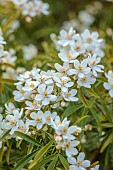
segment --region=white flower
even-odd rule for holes
[[[78,56],[80,54],[73,49],[70,50],[69,51],[67,50],[61,50],[59,54],[58,55],[60,59],[64,62],[66,62],[73,63]]]
[[[75,30],[72,29],[74,28],[70,28],[68,32],[64,31],[66,30],[61,30],[60,32],[59,41],[58,39],[58,44],[64,47],[68,45],[70,45],[70,46],[74,44],[75,43],[76,35]]]
[[[21,101],[25,99],[28,99],[30,96],[30,92],[25,92],[22,88],[24,87],[21,85],[17,85],[17,90],[14,90],[13,93],[15,102],[16,101]]]
[[[7,114],[12,114],[13,110],[16,110],[16,108],[14,104],[12,103],[7,103],[9,104],[5,103],[5,106],[6,110],[5,110]]]
[[[70,164],[70,169],[68,170],[86,170],[86,167],[87,169],[90,165],[90,161],[88,160],[84,160],[85,156],[86,155],[82,152],[78,154],[80,155],[77,156],[77,159],[73,157],[69,157],[68,160],[68,161],[71,165]]]
[[[42,106],[41,102],[39,102],[35,100],[33,102],[29,101],[27,101],[25,102],[27,107],[25,107],[26,109],[31,110],[40,110]]]
[[[56,101],[57,97],[58,96],[52,95],[53,90],[53,86],[47,86],[44,84],[40,85],[38,88],[38,93],[40,93],[36,95],[35,100],[40,101],[42,101],[42,105],[47,105],[52,101]]]
[[[93,75],[97,77],[97,72],[103,72],[103,70],[101,70],[105,68],[104,67],[103,65],[98,65],[99,61],[100,63],[101,58],[96,56],[95,53],[94,55],[89,57],[88,59],[88,63],[92,70],[93,74]]]
[[[76,127],[78,126],[71,126],[69,127],[70,122],[69,120],[68,122],[66,117],[61,123],[60,120],[57,116],[57,122],[56,119],[54,123],[54,121],[52,121],[52,125],[55,130],[56,134],[60,136],[62,140],[63,139],[67,139],[74,140],[75,138],[74,134],[73,136],[72,134],[76,132],[78,128]]]
[[[52,85],[53,83],[52,76],[43,75],[45,74],[43,72],[39,72],[41,73],[39,74],[34,75],[34,77],[39,84],[42,85],[40,84]]]
[[[67,101],[78,101],[78,98],[74,96],[77,94],[77,90],[76,89],[72,89],[71,91],[66,92],[62,92],[62,94],[63,98]]]
[[[29,123],[28,124],[33,126],[37,126],[36,127],[39,131],[43,126],[45,123],[45,119],[44,115],[42,111],[38,111],[37,113],[33,112],[30,114],[31,119],[32,119],[34,120],[29,120]]]
[[[20,114],[18,110],[14,110],[13,113],[13,115],[7,115],[6,118],[6,123],[4,125],[4,129],[11,130],[10,133],[11,135],[15,133],[14,132],[18,130],[18,123],[22,115],[23,111],[22,109],[20,112]]]
[[[44,113],[46,124],[51,125],[51,119],[54,120],[57,115],[57,112],[53,112],[52,115],[50,111],[47,111]]]
[[[30,91],[34,90],[38,87],[39,83],[38,81],[27,81],[24,87],[22,87],[22,90],[26,91]]]
[[[54,81],[55,81],[57,86],[60,87],[63,92],[67,92],[69,87],[72,87],[74,83],[70,81],[70,78],[65,76],[60,78],[58,77],[54,77]]]
[[[87,88],[91,88],[91,85],[95,83],[96,81],[96,79],[91,72],[90,73],[85,75],[81,78],[78,78],[77,83],[79,86],[83,86]]]
[[[38,51],[35,45],[31,44],[27,45],[29,46],[25,46],[24,45],[23,50],[24,55],[23,56],[25,60],[30,60],[35,57],[37,56],[38,52]]]
[[[83,39],[83,41],[89,44],[93,44],[97,46],[101,44],[100,43],[102,42],[102,39],[98,39],[99,36],[97,32],[94,32],[90,33],[90,31],[86,29],[81,35]]]
[[[81,62],[78,61],[80,60],[76,60],[75,59],[74,64],[75,69],[70,69],[70,73],[71,71],[73,75],[74,74],[78,76],[79,78],[83,78],[84,76],[85,75],[89,73],[91,69],[92,68],[87,67],[88,62],[87,59],[85,59]]]
[[[55,63],[55,67],[60,74],[61,77],[65,75],[66,77],[66,75],[70,75],[70,67],[68,62],[64,62],[66,63],[63,63],[63,66],[59,65],[61,64]]]
[[[65,141],[61,143],[60,147],[64,148],[66,152],[67,157],[70,157],[78,154],[78,151],[75,147],[79,145],[80,142],[76,140],[72,140],[72,141],[68,139],[67,140],[63,140]]]
[[[37,13],[38,15],[41,14],[48,15],[49,13],[48,8],[49,10],[49,4],[48,3],[44,3],[40,0],[36,1],[38,0],[35,0],[34,2],[37,9]]]

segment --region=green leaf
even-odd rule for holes
[[[81,101],[84,105],[86,107],[90,108],[91,107],[88,103],[83,93],[83,92],[82,88],[79,88],[78,93],[79,97]]]
[[[33,158],[37,153],[39,151],[35,150],[37,151],[34,151],[28,155],[27,155],[18,162],[16,166],[15,166],[13,170],[22,170],[22,169],[29,161],[33,159]]]
[[[37,170],[42,166],[46,164],[52,160],[53,160],[56,155],[51,155],[47,157],[40,161],[35,164],[35,166],[34,166],[29,170]]]
[[[15,81],[10,79],[0,79],[0,82],[6,84],[14,85]]]
[[[101,123],[101,126],[108,128],[109,128],[113,127],[113,123]]]
[[[105,142],[104,142],[100,151],[102,153],[109,144],[113,142],[113,134],[112,132],[109,136],[109,137],[106,138]]]
[[[76,105],[74,106],[68,107],[64,112],[62,115],[63,119],[65,117],[67,117],[74,113],[78,110],[84,106],[82,105]]]
[[[82,121],[83,119],[88,118],[91,116],[87,115],[85,116],[84,116],[77,120],[73,125],[75,125]]]
[[[9,134],[10,130],[9,130],[0,138],[0,142],[4,140],[7,135]]]
[[[29,170],[30,169],[36,165],[37,163],[44,155],[52,145],[53,143],[53,141],[50,141],[50,142],[40,149],[32,162],[29,166]]]
[[[93,91],[93,90],[89,88],[85,88],[90,94],[96,98],[99,98],[98,94]]]
[[[89,110],[91,111],[94,118],[98,125],[100,125],[100,120],[97,112],[92,108]]]
[[[69,170],[69,164],[67,160],[60,154],[59,153],[59,158],[61,162],[65,169],[65,170]]]
[[[49,165],[47,169],[48,170],[54,170],[57,162],[58,161],[58,157],[57,155]]]
[[[103,109],[104,113],[104,114],[106,118],[109,122],[112,122],[112,117],[110,112],[108,108],[102,99],[100,99],[101,105]]]
[[[19,136],[20,137],[28,142],[33,144],[37,146],[42,146],[36,141],[38,140],[36,140],[30,136],[18,131],[15,131],[15,135]]]

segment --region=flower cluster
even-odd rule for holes
[[[44,126],[48,126],[54,130],[54,138],[56,142],[56,148],[57,150],[61,150],[61,149],[65,151],[69,163],[71,164],[69,168],[70,170],[74,169],[76,170],[78,167],[78,170],[81,168],[84,170],[86,170],[86,168],[90,167],[90,161],[86,160],[84,160],[85,155],[82,151],[80,154],[77,148],[77,147],[80,143],[80,142],[77,138],[78,133],[80,133],[82,129],[80,127],[74,126],[69,126],[70,122],[65,118],[62,122],[61,120],[57,113],[55,112],[52,113],[48,110],[44,112],[40,110],[38,111],[33,111],[28,114],[26,112],[25,113],[23,107],[22,109],[16,108],[14,104],[12,103],[7,103],[9,104],[5,104],[6,110],[5,109],[6,116],[5,114],[4,119],[2,115],[0,115],[0,134],[2,137],[4,133],[8,130],[9,130],[9,135],[5,138],[8,139],[15,138],[18,140],[22,139],[21,138],[16,136],[14,131],[18,131],[29,135],[33,133],[34,135],[38,129],[39,130],[40,130],[44,128]],[[91,168],[91,170],[98,170],[99,167],[97,164],[96,168],[98,166],[98,168],[96,169]],[[1,141],[0,146],[2,146],[2,142]],[[77,159],[75,157],[76,155]],[[77,155],[78,153],[78,157]]]
[[[21,101],[25,100],[25,102],[27,106],[26,108],[29,110],[39,110],[45,108],[45,106],[49,105],[52,107],[57,103],[58,105],[59,101],[61,101],[65,100],[66,101],[77,101],[78,99],[79,98],[75,97],[77,90],[72,88],[72,87],[74,84],[69,77],[65,76],[61,76],[63,75],[58,72],[56,72],[53,70],[45,72],[35,68],[30,71],[26,71],[25,73],[19,75],[17,78],[20,81],[16,83],[15,83],[17,90],[16,90],[13,92],[15,101]]]
[[[56,69],[61,73],[64,75],[72,76],[75,82],[76,79],[78,87],[83,86],[87,88],[91,88],[91,85],[95,83],[96,81],[96,77],[99,75],[97,74],[103,72],[104,66],[99,64],[101,60],[101,59],[104,55],[103,49],[103,40],[98,38],[99,36],[97,32],[94,32],[90,33],[89,30],[85,30],[82,34],[77,34],[71,27],[69,31],[62,30],[61,29],[60,34],[57,38],[57,39],[58,40],[54,39],[54,35],[52,33],[52,38],[55,43],[56,47],[60,51],[58,55],[59,57],[63,62],[63,66],[57,65]]]
[[[48,12],[49,7],[48,3],[45,3],[41,0],[31,0],[33,1],[25,0],[11,0],[17,7],[21,8],[22,14],[26,16],[33,17],[34,17],[38,15],[45,14],[43,15],[47,15],[49,14],[49,10]]]
[[[113,96],[113,71],[111,70],[109,70],[107,74],[106,72],[105,75],[108,80],[108,82],[104,82],[104,84],[103,84],[106,90],[109,90],[109,94],[112,98]]]

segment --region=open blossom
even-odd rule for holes
[[[65,149],[67,157],[70,157],[78,154],[78,151],[75,147],[79,145],[80,142],[76,140],[72,140],[69,139],[65,140],[62,142],[57,143],[57,148],[59,144],[59,148],[60,147],[63,149]]]
[[[35,98],[35,100],[39,101],[43,101],[42,102],[43,105],[47,105],[52,101],[56,101],[57,98],[58,97],[52,94],[53,90],[53,86],[47,86],[44,84],[43,84],[39,86],[38,89],[38,93]]]
[[[56,119],[57,113],[57,112],[50,113],[52,112],[48,111],[45,111],[44,115],[46,123],[46,124],[51,125],[52,125],[51,120],[51,118],[54,122],[55,117]]]
[[[105,73],[105,75],[108,80],[108,82],[104,82],[104,84],[103,84],[105,89],[108,90],[109,90],[109,94],[112,98],[113,96],[113,71],[111,70],[109,70],[107,75],[107,73]]]
[[[5,42],[3,37],[0,35],[0,46],[2,44],[6,44],[6,42]]]
[[[77,57],[78,57],[79,53],[72,49],[70,50],[63,50],[65,49],[61,50],[59,54],[58,55],[60,59],[64,62],[66,62],[73,63]]]
[[[63,63],[63,66],[59,65],[61,64],[55,63],[55,67],[62,78],[62,76],[70,75],[71,74],[70,71],[70,67],[68,62],[64,62],[66,63]]]
[[[36,127],[39,131],[45,123],[45,119],[44,115],[42,111],[38,111],[37,113],[33,112],[30,114],[30,116],[32,120],[31,121],[30,119],[28,124],[33,126],[37,126]]]
[[[71,74],[75,74],[80,78],[85,77],[83,76],[89,73],[90,73],[91,68],[89,67],[87,67],[88,62],[87,59],[85,59],[81,62],[78,61],[80,60],[76,60],[75,59],[74,64],[75,69],[72,69],[69,71],[73,73]]]
[[[29,101],[24,102],[26,103],[26,107],[24,107],[28,110],[40,110],[42,106],[42,104],[39,100],[39,102],[35,100],[33,102]]]
[[[16,108],[14,104],[12,103],[10,103],[6,104],[5,102],[6,113],[8,114],[12,114],[13,110],[16,110]]]
[[[103,72],[102,68],[103,70],[104,68],[104,66],[102,65],[97,64],[100,62],[101,58],[96,56],[95,53],[93,56],[89,56],[88,61],[88,63],[92,70],[94,76],[97,76],[97,72]]]
[[[61,30],[60,32],[59,41],[58,39],[58,44],[64,47],[68,45],[70,45],[70,46],[74,44],[76,37],[75,30],[72,29],[74,28],[70,28],[70,30],[68,32],[64,30]]]
[[[62,92],[62,97],[63,95],[64,100],[69,101],[78,101],[78,98],[74,96],[77,94],[77,90],[76,89],[72,89],[71,91],[66,92]]]
[[[20,112],[18,110],[14,110],[13,113],[13,115],[7,115],[6,118],[6,122],[4,122],[4,129],[11,130],[10,133],[11,135],[15,133],[14,132],[18,130],[19,125],[18,125],[23,112],[23,108]]]
[[[68,160],[69,163],[71,164],[69,170],[86,170],[86,167],[87,169],[90,165],[90,161],[88,160],[84,160],[85,156],[86,155],[82,152],[78,154],[80,155],[77,156],[77,159],[73,157],[69,157]]]
[[[65,76],[64,76],[60,78],[58,77],[54,77],[54,81],[55,81],[57,86],[60,87],[63,92],[67,92],[69,87],[71,87],[75,84],[71,81],[70,82],[70,78]]]
[[[81,78],[78,78],[77,82],[79,86],[82,86],[87,88],[91,88],[91,85],[95,83],[96,82],[96,78],[94,77],[92,73],[90,73],[85,75]]]

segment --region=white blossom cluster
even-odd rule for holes
[[[22,12],[23,15],[31,17],[34,17],[38,15],[45,14],[43,15],[48,15],[49,13],[48,8],[49,10],[49,4],[47,3],[45,3],[41,0],[10,0],[18,7],[16,8],[20,8]]]
[[[96,82],[96,78],[98,75],[98,73],[102,73],[103,72],[104,66],[100,64],[101,59],[104,55],[103,48],[103,40],[99,38],[99,36],[97,32],[92,32],[91,34],[89,30],[85,30],[84,32],[80,34],[76,33],[74,29],[70,27],[69,31],[61,30],[59,35],[56,40],[56,35],[52,34],[51,36],[53,41],[55,42],[56,48],[60,51],[58,55],[59,57],[63,62],[63,66],[58,65],[55,65],[56,69],[63,75],[71,76],[74,78],[73,79],[77,81],[77,85],[78,87],[83,86],[87,88],[91,88],[91,85],[95,83]]]
[[[46,72],[35,68],[30,71],[26,71],[25,73],[21,74],[17,77],[18,82],[16,83],[15,83],[17,90],[16,90],[13,92],[15,101],[25,101],[26,107],[29,110],[39,110],[44,108],[48,105],[52,106],[50,107],[55,107],[55,104],[58,104],[59,102],[64,100],[69,102],[70,101],[76,101],[79,99],[75,96],[77,92],[77,90],[75,89],[73,89],[74,82],[72,82],[70,77],[64,76],[62,76],[62,74],[53,70],[49,70]]]
[[[37,130],[41,130],[46,124],[46,126],[50,126],[54,131],[54,138],[56,142],[56,147],[58,150],[61,149],[65,151],[68,161],[71,165],[70,164],[69,170],[81,170],[79,169],[85,170],[91,165],[90,161],[86,160],[84,160],[85,156],[85,154],[83,152],[79,153],[77,147],[80,143],[77,138],[76,136],[81,132],[81,128],[76,126],[69,126],[70,122],[65,118],[62,122],[56,112],[51,113],[49,110],[42,112],[41,110],[37,111],[33,111],[28,114],[24,113],[24,109],[22,108],[23,109],[16,108],[14,104],[12,103],[7,103],[9,104],[5,104],[6,110],[5,109],[6,117],[5,115],[4,119],[2,115],[0,115],[0,134],[2,137],[4,133],[9,130],[9,134],[6,138],[6,139],[15,138],[18,140],[22,139],[20,138],[15,135],[15,131],[19,131],[25,134],[31,135],[29,134],[35,134]],[[98,170],[99,166],[98,165],[95,167],[90,169],[93,170]],[[0,146],[2,146],[2,142],[1,141]],[[76,156],[77,158],[74,157]]]
[[[112,98],[113,96],[113,71],[111,70],[109,70],[108,73],[105,73],[106,79],[107,77],[108,82],[104,82],[104,84],[103,84],[105,89],[109,91],[109,94]]]

